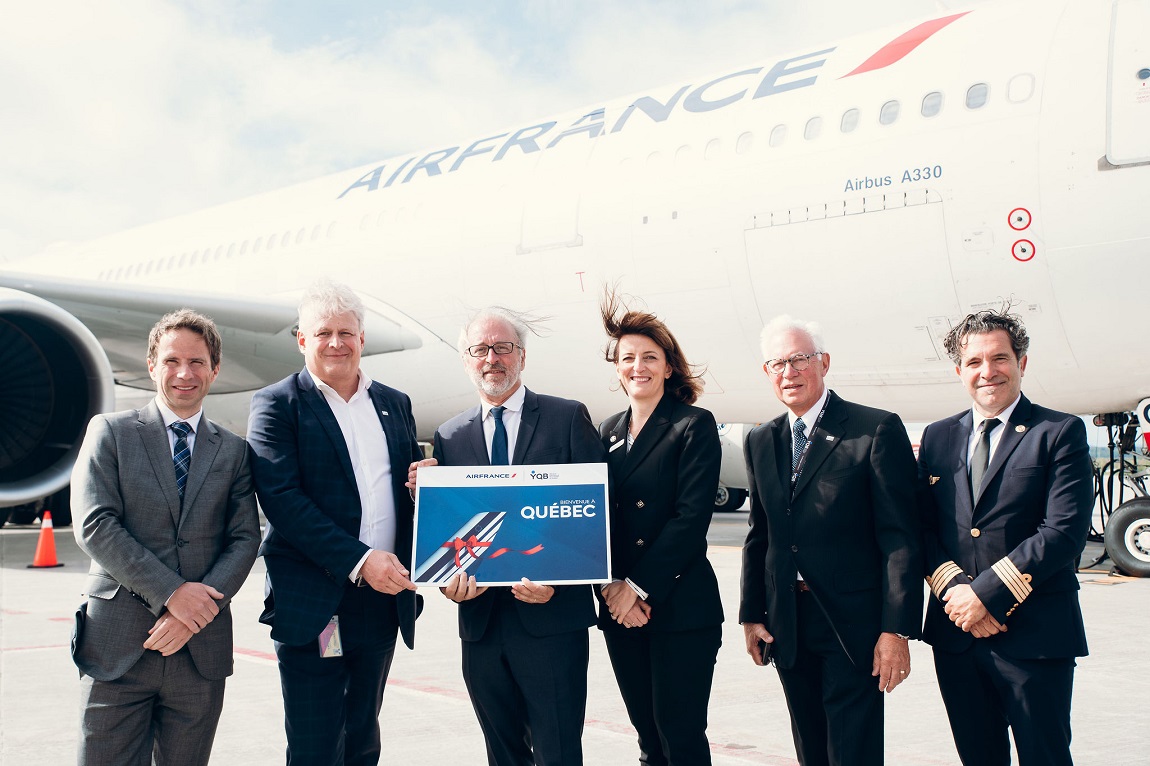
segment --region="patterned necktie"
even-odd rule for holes
[[[506,429],[502,417],[506,408],[502,406],[497,406],[490,409],[493,416],[495,428],[491,448],[491,465],[508,465],[508,439]]]
[[[182,501],[186,484],[191,455],[186,437],[192,432],[192,428],[184,421],[176,421],[169,426],[177,435],[173,452],[173,461],[176,480],[179,496]]]
[[[972,456],[970,471],[972,497],[977,500],[979,495],[983,478],[987,470],[989,462],[990,443],[991,433],[1000,421],[994,417],[983,421],[981,425],[981,431]]]
[[[801,457],[808,441],[805,435],[806,425],[801,418],[797,418],[793,427],[793,445],[792,470],[793,474],[798,468]]]

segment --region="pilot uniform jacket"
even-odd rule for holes
[[[654,614],[645,629],[656,632],[692,630],[722,623],[723,615],[717,580],[707,556],[707,536],[719,479],[721,451],[715,419],[709,411],[683,403],[665,393],[629,450],[626,445],[630,416],[629,409],[606,419],[599,428],[607,450],[612,482],[613,507],[611,530],[613,578],[629,579],[645,591]],[[605,606],[600,607],[598,625],[605,630],[627,630],[613,620]]]
[[[170,596],[185,582],[200,582],[224,593],[217,616],[185,645],[199,674],[210,681],[224,679],[233,672],[231,600],[245,580],[253,564],[259,542],[259,524],[245,441],[202,416],[197,431],[181,510],[169,438],[160,410],[154,401],[142,409],[93,417],[72,473],[72,505],[77,521],[73,530],[79,545],[92,559],[85,591],[89,600],[79,616],[72,656],[81,671],[98,681],[112,681],[124,675],[144,654],[143,644]]]
[[[359,540],[361,512],[360,496],[349,453],[339,424],[311,375],[300,372],[254,394],[247,436],[253,452],[253,475],[268,524],[260,552],[267,566],[267,589],[261,622],[272,626],[271,638],[285,644],[299,646],[315,640],[339,607],[349,582],[349,575],[370,547]],[[414,505],[405,483],[410,463],[422,458],[408,395],[374,381],[368,390],[387,440],[396,514],[396,557],[410,568]],[[406,589],[395,596],[400,633],[409,649],[414,645],[415,622],[423,598]]]
[[[512,464],[605,463],[606,455],[585,407],[576,401],[538,394],[526,389]],[[595,622],[595,614],[590,589],[587,585],[556,586],[553,597],[544,604],[527,604],[514,600],[514,604],[525,630],[532,636],[543,637],[587,628]],[[444,423],[434,434],[434,457],[444,466],[489,466],[490,460],[483,429],[482,410],[478,405]],[[459,635],[463,641],[479,641],[485,634],[495,600],[504,589],[492,588],[479,596],[459,604]]]
[[[953,584],[969,583],[991,615],[1009,630],[977,641],[990,642],[991,649],[1019,659],[1066,658],[1088,654],[1074,565],[1084,546],[1093,504],[1092,470],[1084,426],[1080,418],[1035,405],[1022,395],[991,458],[977,502],[971,496],[967,455],[974,417],[970,410],[930,425],[923,433],[918,460],[925,530],[925,570],[934,596],[928,608],[923,638],[938,650],[961,653],[976,640],[949,621],[941,598]]]
[[[854,666],[871,669],[875,647],[881,631],[919,637],[922,617],[921,532],[915,500],[915,467],[913,453],[903,424],[896,414],[844,401],[831,391],[792,497],[790,486],[792,439],[786,414],[750,431],[745,447],[750,486],[750,529],[744,546],[740,619],[741,623],[762,623],[775,638],[771,651],[778,668],[792,668],[796,660],[797,629],[796,576],[800,571]]]

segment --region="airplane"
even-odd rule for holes
[[[897,411],[906,422],[938,419],[970,405],[940,342],[954,320],[973,310],[1013,303],[1034,337],[1023,389],[1047,406],[1078,413],[1134,413],[1150,423],[1150,373],[1142,332],[1150,219],[1141,210],[1150,175],[1150,0],[1023,0],[950,11],[916,22],[766,58],[762,61],[425,150],[80,244],[58,244],[0,274],[0,341],[6,374],[0,378],[0,507],[64,491],[86,421],[95,413],[144,403],[152,394],[143,359],[146,331],[161,313],[187,304],[213,316],[224,333],[225,360],[206,410],[234,431],[244,432],[250,392],[301,367],[293,335],[295,298],[318,276],[349,282],[369,306],[364,371],[411,395],[422,437],[475,400],[455,343],[468,310],[495,303],[549,315],[548,332],[529,341],[525,382],[536,390],[583,400],[597,419],[626,406],[608,362],[597,306],[605,285],[616,285],[666,320],[694,362],[706,365],[704,405],[725,425],[724,489],[739,502],[742,426],[782,412],[762,371],[758,335],[765,321],[782,312],[820,321],[834,362],[828,384],[849,399]],[[1150,575],[1150,500],[1135,497],[1109,518],[1124,569]]]

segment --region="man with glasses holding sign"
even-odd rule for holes
[[[595,622],[591,585],[540,585],[526,579],[511,587],[482,587],[459,574],[442,591],[458,604],[464,678],[485,738],[489,763],[495,766],[582,764],[581,734],[585,715],[589,650],[588,628]],[[525,365],[527,334],[534,331],[531,317],[495,306],[476,313],[460,333],[461,360],[478,391],[480,403],[443,424],[434,435],[434,459],[412,463],[408,486],[415,486],[417,467],[587,463],[605,463],[606,453],[585,406],[578,402],[534,393],[523,386],[520,377]]]
[[[761,332],[765,371],[787,413],[753,430],[746,439],[745,451],[750,482],[750,529],[744,546],[740,614],[748,652],[757,665],[775,664],[787,699],[799,764],[881,764],[883,760],[883,692],[893,691],[910,673],[909,639],[919,637],[922,615],[920,531],[915,501],[916,462],[904,427],[898,415],[844,401],[823,384],[831,363],[817,326],[781,315]]]

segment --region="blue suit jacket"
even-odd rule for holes
[[[961,652],[975,639],[950,622],[940,598],[953,584],[969,583],[992,615],[1009,630],[985,639],[1007,656],[1030,658],[1085,656],[1087,650],[1074,564],[1084,545],[1093,503],[1092,473],[1084,424],[1078,417],[1036,406],[1022,396],[991,459],[977,503],[970,494],[967,454],[974,419],[970,410],[930,425],[923,433],[919,455],[919,477],[924,515],[926,572],[935,594],[928,607],[924,639],[938,649]]]
[[[584,405],[576,401],[541,395],[527,389],[512,464],[602,463],[606,461],[606,453]],[[596,621],[590,585],[557,586],[555,595],[545,604],[515,603],[525,629],[534,636],[546,636],[587,628]],[[435,433],[434,456],[442,466],[489,466],[490,462],[483,430],[481,408],[477,405],[443,424]],[[479,640],[485,633],[496,597],[501,589],[491,588],[478,597],[460,604],[459,625],[460,638],[469,641]]]
[[[369,547],[358,539],[361,514],[360,498],[347,447],[337,420],[309,374],[297,373],[253,395],[247,435],[252,452],[252,471],[259,501],[269,523],[259,552],[265,559],[268,577],[265,611],[260,620],[272,626],[272,639],[292,646],[314,641],[338,607],[352,571]],[[421,458],[409,396],[374,381],[369,390],[388,444],[396,514],[396,556],[410,567],[412,535],[413,502],[405,485],[409,463]],[[410,590],[396,596],[400,631],[407,646],[412,647],[420,599]]]

